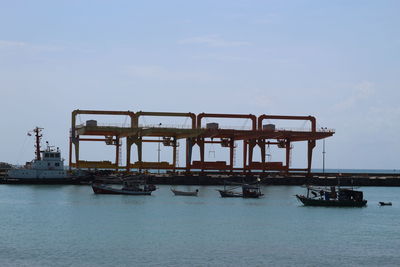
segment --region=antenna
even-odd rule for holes
[[[41,151],[40,147],[40,143],[42,136],[41,131],[44,129],[42,128],[36,127],[33,131],[35,134],[35,140],[36,138],[35,146],[36,150],[35,155],[36,153],[36,158],[37,160],[41,160],[41,158],[40,151]]]

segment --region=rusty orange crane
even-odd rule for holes
[[[85,110],[75,110],[72,112],[71,129],[69,166],[77,168],[90,168],[124,170],[129,172],[133,168],[139,171],[153,169],[161,169],[173,171],[185,171],[186,173],[214,171],[230,173],[235,172],[246,173],[254,171],[276,171],[285,172],[298,171],[311,172],[312,158],[312,153],[317,140],[332,136],[335,132],[326,128],[318,130],[316,126],[316,118],[312,116],[301,116],[263,115],[257,116],[250,114],[227,114],[201,113],[197,115],[190,112],[185,113],[175,112],[148,112]],[[116,147],[115,162],[103,161],[82,161],[79,156],[79,143],[83,141],[101,141]],[[143,162],[142,152],[144,143],[160,143],[173,148],[172,163],[164,162]],[[97,125],[96,121],[87,121],[85,125],[76,125],[76,116],[80,114],[129,116],[131,120],[129,127],[109,126],[103,126]],[[140,126],[139,119],[144,116],[173,118],[178,117],[186,117],[191,119],[191,128],[151,126]],[[219,128],[215,122],[205,127],[201,124],[204,118],[227,119],[249,119],[253,122],[251,129],[245,130]],[[293,142],[307,142],[307,167],[299,169],[290,169],[290,150]],[[229,162],[221,161],[205,161],[205,144],[219,144],[230,149]],[[278,129],[272,124],[263,125],[263,120],[268,120],[311,121],[311,130],[300,130]],[[276,145],[286,151],[285,162],[266,162],[265,153],[267,145]],[[176,166],[177,141],[181,139],[186,141],[185,167]],[[243,141],[243,166],[236,169],[233,163],[234,150],[236,141]],[[119,155],[120,142],[121,138],[126,138],[126,165],[121,165]],[[256,146],[260,147],[261,153],[261,162],[253,162],[253,153]],[[137,161],[131,164],[131,148],[134,143],[137,148]],[[199,161],[192,161],[193,148],[195,145],[199,146]],[[85,138],[84,136],[100,136],[103,138]],[[75,154],[75,162],[73,162],[73,154]]]

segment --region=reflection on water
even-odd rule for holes
[[[131,266],[135,265],[158,266],[206,265],[215,266],[263,266],[267,265],[280,266],[360,265],[367,266],[387,265],[398,266],[400,261],[397,250],[400,246],[400,238],[396,238],[400,227],[400,188],[368,187],[362,188],[368,203],[367,208],[340,208],[304,207],[295,199],[294,194],[304,193],[305,188],[290,186],[270,186],[261,188],[265,196],[259,199],[221,198],[213,186],[174,186],[177,190],[192,191],[199,188],[199,197],[174,196],[169,186],[161,186],[150,196],[95,195],[89,186],[42,186],[0,185],[0,212],[1,216],[0,233],[0,266]],[[378,201],[392,201],[393,207],[378,207]]]

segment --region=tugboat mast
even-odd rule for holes
[[[36,158],[37,160],[41,160],[41,157],[40,152],[41,152],[40,148],[40,144],[41,136],[42,138],[41,131],[44,129],[42,128],[36,127],[33,131],[35,134],[36,141],[35,146],[36,150],[35,155],[36,153]]]

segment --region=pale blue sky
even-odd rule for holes
[[[400,169],[399,153],[400,83],[400,34],[400,1],[140,1],[0,1],[0,90],[3,101],[0,105],[2,131],[0,161],[19,163],[32,159],[32,140],[25,137],[27,131],[37,125],[45,128],[46,139],[62,148],[64,157],[68,157],[68,133],[70,125],[70,114],[73,109],[91,109],[200,112],[305,115],[316,115],[320,127],[336,128],[337,133],[327,141],[327,168],[367,168]],[[301,145],[294,147],[293,166],[304,166],[305,155]],[[321,144],[315,149],[314,167],[321,167]],[[94,159],[99,153],[97,148],[87,152],[87,160]],[[153,161],[154,149],[149,148],[146,152]]]

